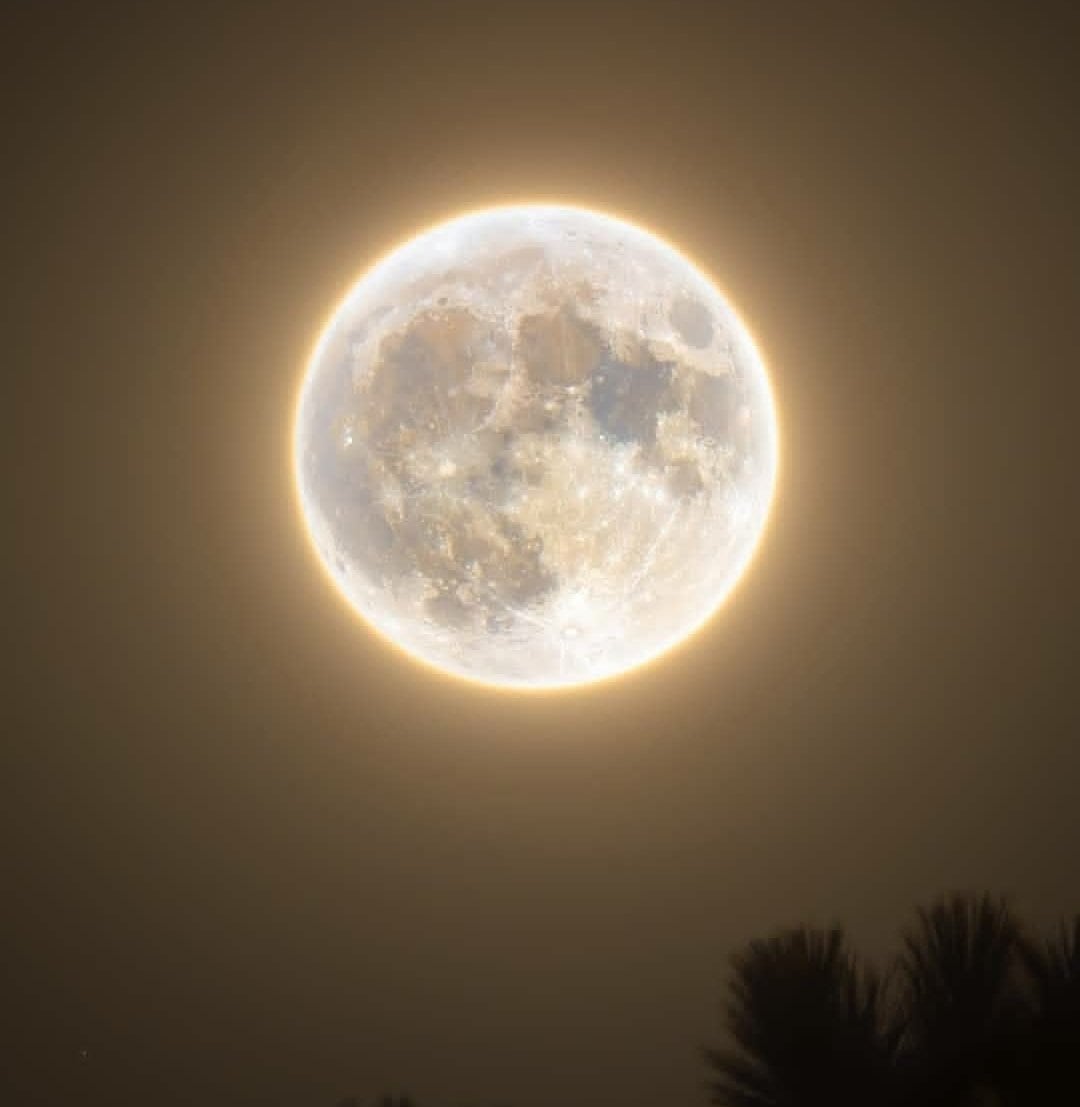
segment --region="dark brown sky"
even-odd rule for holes
[[[1080,907],[1077,452],[1080,250],[1075,112],[1080,62],[1064,5],[793,5],[666,2],[646,5],[469,3],[195,5],[6,4],[3,18],[6,406],[13,423],[7,583],[11,647],[2,768],[3,1030],[0,1077],[19,1090],[8,1102],[331,1107],[341,1096],[408,1087],[426,1104],[702,1104],[698,1043],[716,1038],[727,956],[743,941],[790,922],[842,920],[870,954],[884,954],[913,905],[951,887],[1007,891],[1037,927]],[[782,423],[783,469],[771,526],[749,576],[718,618],[688,646],[623,681],[541,698],[491,694],[435,676],[381,646],[336,598],[310,555],[294,508],[288,451],[292,406],[308,351],[329,308],[368,262],[417,229],[463,208],[515,199],[565,199],[638,219],[683,247],[719,279],[751,326],[770,365]]]

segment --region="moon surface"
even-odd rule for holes
[[[302,512],[319,557],[347,601],[365,620],[412,656],[454,676],[507,688],[549,688],[593,682],[643,664],[690,635],[715,612],[748,564],[769,512],[777,469],[777,425],[766,371],[747,331],[719,291],[674,248],[634,224],[565,205],[504,206],[463,215],[421,234],[381,260],[346,295],[317,342],[300,391],[294,430],[294,467]]]

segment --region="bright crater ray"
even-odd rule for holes
[[[497,686],[552,687],[586,683],[640,665],[687,636],[713,613],[746,567],[767,516],[776,470],[776,426],[765,370],[744,327],[716,289],[679,253],[641,229],[604,215],[565,206],[495,208],[454,219],[414,239],[381,261],[351,290],[320,338],[301,390],[295,426],[295,467],[301,503],[314,545],[342,593],[363,617],[408,652],[451,674]]]

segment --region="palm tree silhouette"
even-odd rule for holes
[[[839,928],[824,930],[802,928],[782,932],[772,938],[751,943],[747,950],[733,957],[728,1009],[729,1027],[737,1048],[705,1049],[705,1057],[714,1074],[709,1086],[712,1102],[729,1107],[868,1107],[887,1102],[894,1038],[883,1024],[880,982],[874,973],[859,967]]]
[[[917,923],[904,935],[904,948],[897,965],[900,990],[898,1013],[900,1030],[899,1066],[906,1101],[924,1105],[954,1105],[1008,1102],[1021,1065],[1020,1034],[1026,1018],[1020,978],[1022,940],[1021,929],[1006,901],[955,893],[918,912]]]
[[[378,1101],[377,1107],[414,1107],[413,1101],[406,1095],[395,1096],[384,1094]],[[361,1107],[361,1101],[355,1095],[339,1101],[337,1107]]]
[[[1073,1098],[1079,1098],[1075,1060],[1080,1043],[1080,915],[1076,915],[1070,925],[1062,922],[1058,937],[1043,943],[1025,942],[1020,951],[1030,984],[1031,998],[1031,1016],[1027,1058],[1030,1076],[1028,1091],[1049,1101],[1051,1094],[1059,1098],[1063,1089],[1073,1088]]]

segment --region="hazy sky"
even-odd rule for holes
[[[665,3],[470,3],[190,5],[6,4],[2,19],[8,416],[13,424],[7,582],[11,650],[0,775],[4,974],[0,1075],[17,1102],[330,1107],[345,1095],[411,1088],[423,1105],[702,1104],[699,1044],[718,1039],[727,956],[742,943],[786,923],[843,921],[869,954],[884,956],[913,905],[952,887],[1005,891],[1038,927],[1080,907],[1077,444],[1080,254],[1075,114],[1080,68],[1069,4],[924,6]],[[702,262],[740,309],[768,360],[782,428],[782,471],[771,523],[750,573],[721,613],[691,644],[625,680],[543,698],[499,695],[437,677],[380,644],[341,603],[309,552],[291,490],[290,419],[305,360],[327,312],[368,263],[419,228],[468,207],[522,199],[568,200],[642,221]]]

